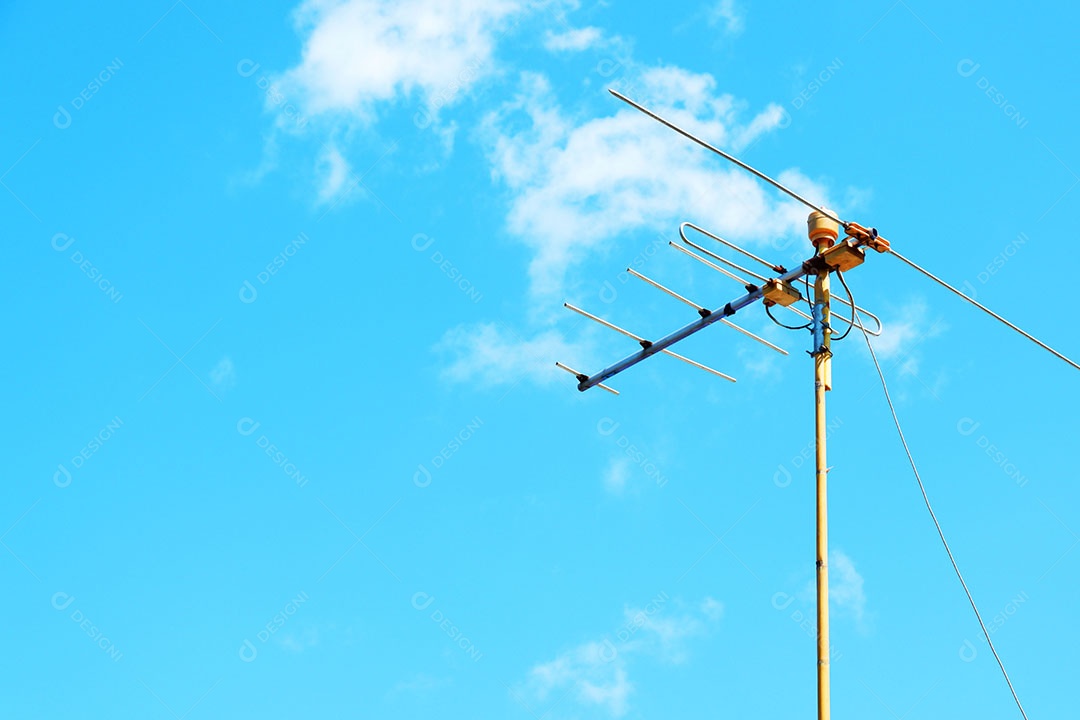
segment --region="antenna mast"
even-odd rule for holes
[[[808,219],[808,234],[815,253],[792,270],[768,261],[687,221],[680,225],[679,234],[689,249],[673,242],[669,245],[743,286],[745,293],[712,311],[632,269],[627,272],[697,311],[698,319],[653,342],[566,302],[566,308],[637,341],[641,349],[591,376],[556,362],[557,366],[575,376],[580,392],[596,387],[618,395],[605,381],[656,354],[665,354],[733,382],[735,378],[671,351],[669,347],[719,321],[785,355],[787,351],[731,322],[728,318],[761,300],[771,318],[771,308],[778,305],[810,321],[796,328],[774,321],[792,330],[809,329],[812,335],[814,372],[816,471],[817,692],[819,720],[830,719],[830,674],[828,553],[826,393],[832,390],[832,325],[830,279],[834,271],[847,291],[843,273],[864,263],[867,248],[892,255],[1079,370],[1080,365],[891,249],[890,242],[879,236],[876,230],[840,218],[835,212],[814,204],[765,174],[685,130],[612,89],[612,95],[701,146],[744,169],[811,209]],[[767,267],[773,278],[755,273],[689,240],[684,231],[689,228]],[[839,315],[836,319],[848,324],[845,334],[855,327],[864,333],[869,346],[869,335],[881,335],[882,325],[877,317],[855,304],[848,289],[849,300],[836,299],[851,309],[850,320]],[[810,316],[795,305],[804,298],[793,283],[801,280],[809,286],[811,275],[815,281]],[[991,649],[994,645],[954,560],[953,564]],[[1027,718],[995,649],[994,654],[1022,715]],[[869,329],[860,318],[865,315],[875,322],[877,331]],[[952,555],[931,508],[931,514],[952,561]],[[922,479],[915,473],[922,489]]]
[[[815,402],[816,490],[816,578],[817,600],[817,660],[818,720],[829,720],[831,714],[830,699],[829,589],[828,582],[827,449],[826,392],[832,389],[832,379],[830,269],[826,264],[818,270],[814,286],[814,300],[812,318]],[[822,251],[832,246],[838,237],[839,224],[819,211],[813,211],[808,218],[809,235],[819,257]]]

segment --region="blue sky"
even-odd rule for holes
[[[791,352],[786,358],[718,325],[684,343],[679,352],[739,378],[735,385],[662,356],[611,381],[623,394],[579,393],[555,360],[590,373],[634,350],[634,343],[563,310],[564,299],[651,338],[692,321],[694,312],[622,272],[631,265],[704,305],[721,306],[741,288],[666,246],[686,219],[785,264],[809,254],[803,208],[612,99],[609,86],[641,100],[845,216],[878,228],[897,248],[1073,357],[1080,346],[1066,319],[1073,291],[1055,270],[1073,264],[1078,175],[1076,13],[1061,3],[949,7],[905,0],[818,6],[725,0],[674,5],[504,0],[215,3],[165,0],[92,5],[10,2],[0,7],[6,72],[0,176],[8,252],[4,399],[9,453],[0,514],[7,662],[0,700],[8,717],[694,718],[809,715],[814,709],[812,379],[808,336],[775,328],[756,306],[736,319]],[[856,298],[887,324],[876,346],[939,515],[1031,717],[1075,716],[1080,494],[1075,483],[1078,373],[886,256],[874,255],[848,277]],[[834,713],[841,718],[1010,718],[1018,716],[941,548],[906,464],[861,337],[837,344],[830,421]]]

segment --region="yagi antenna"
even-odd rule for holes
[[[775,323],[769,308],[780,304],[810,321],[804,326],[783,328],[811,330],[815,380],[817,641],[817,674],[818,720],[828,720],[831,713],[827,515],[826,393],[832,389],[832,342],[844,338],[853,327],[861,329],[880,375],[881,371],[868,336],[881,334],[881,320],[855,304],[843,274],[864,263],[867,248],[893,256],[1077,369],[1080,365],[892,249],[890,242],[879,236],[876,229],[841,219],[836,213],[810,201],[745,162],[699,138],[613,89],[610,94],[697,144],[740,167],[811,209],[808,219],[808,235],[815,252],[792,270],[768,261],[692,223],[683,223],[678,230],[682,239],[694,252],[673,242],[669,245],[741,284],[746,292],[712,311],[630,268],[627,272],[696,310],[699,318],[652,342],[567,303],[569,309],[637,341],[642,349],[590,376],[555,363],[576,377],[580,392],[596,386],[614,393],[604,382],[660,352],[730,380],[734,378],[670,351],[670,347],[720,321],[783,353],[782,349],[730,322],[729,317],[760,301]],[[915,473],[938,532],[1022,716],[1027,716],[938,524],[916,468]],[[766,267],[771,277],[753,272],[689,240],[684,232],[688,227]],[[834,298],[852,310],[850,320],[839,317],[849,328],[834,339],[831,284],[834,273],[851,299]],[[886,388],[886,396],[914,470],[913,462]],[[795,285],[803,283],[809,296],[811,279],[813,283],[812,299],[804,298]],[[867,329],[860,317],[870,317],[878,327],[876,332]],[[810,304],[809,316],[794,305],[804,301]]]
[[[690,228],[730,248],[739,252],[765,266],[773,272],[782,273],[786,272],[786,268],[781,265],[772,263],[763,259],[733,243],[698,226],[690,222],[684,222],[680,224],[679,233],[683,240],[686,241],[685,229]]]
[[[691,301],[670,289],[636,271],[631,268],[627,268],[627,272],[643,281],[688,305],[695,308],[703,317],[711,313],[706,308]],[[720,321],[739,332],[784,355],[788,355],[787,351],[765,339],[725,319]]]
[[[839,224],[849,236],[863,244],[880,252],[889,253],[910,267],[961,298],[1079,371],[1080,364],[1051,347],[1005,318],[891,248],[890,243],[879,236],[875,228],[867,228],[857,223],[843,220],[830,210],[815,204],[767,175],[730,154],[714,146],[613,89],[608,89],[612,95],[690,140],[753,174],[814,211]]]
[[[644,348],[649,348],[653,343],[612,323],[568,303],[564,303],[564,307],[570,310],[637,341]],[[736,378],[663,348],[661,352],[732,382],[736,382]]]
[[[786,272],[785,268],[781,265],[772,264],[756,256],[742,248],[689,222],[685,222],[680,225],[680,236],[686,244],[704,254],[762,282],[767,282],[768,278],[743,267],[719,255],[688,239],[684,231],[687,227],[718,241],[726,246],[735,250],[778,272]],[[870,334],[876,337],[882,334],[883,326],[879,317],[865,308],[855,305],[860,316],[864,315],[872,319],[877,326],[877,330],[866,329],[860,321],[855,321],[854,326],[865,330]],[[669,241],[669,244],[729,277],[738,281],[745,286],[746,281],[689,252]],[[806,319],[811,321],[811,317],[795,306],[786,307]],[[833,299],[852,309],[852,303],[836,295]],[[851,321],[841,315],[836,318],[850,325]]]

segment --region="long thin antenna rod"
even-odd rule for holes
[[[694,308],[701,314],[708,314],[712,311],[688,299],[655,281],[639,273],[631,268],[627,268],[627,272],[684,303]],[[755,334],[725,319],[720,321],[735,330],[775,350],[784,355],[789,354],[786,350]]]
[[[690,222],[683,222],[680,226],[679,230],[680,234],[684,241],[687,240],[684,230],[688,227],[701,234],[705,235],[746,256],[766,266],[775,272],[784,272],[785,268],[779,264],[774,264],[759,257],[739,246],[716,235]]]
[[[614,96],[708,150],[730,161],[773,186],[808,207],[819,212],[848,229],[850,224],[844,221],[831,211],[821,206],[816,205],[762,172],[724,151],[719,149],[613,89],[608,90]],[[1078,370],[1080,370],[1079,364],[1036,338],[1004,318],[890,248],[889,252],[913,268],[996,319]]]
[[[692,258],[721,273],[748,288],[756,286],[750,283],[725,269],[669,240],[669,245]],[[793,305],[783,306],[786,309],[797,314],[807,320],[812,320],[811,316]]]
[[[751,285],[749,282],[712,262],[693,253],[672,241],[668,241],[670,246],[719,272],[732,279],[740,283],[745,287]]]
[[[685,244],[714,259],[725,264],[739,272],[749,275],[762,282],[768,281],[766,277],[748,269],[715,253],[696,243],[688,239],[683,238]]]
[[[762,282],[768,281],[766,277],[739,265],[686,238],[680,227],[680,234],[685,244],[706,255]],[[859,307],[860,313],[873,319],[877,326],[877,331],[866,329],[870,334],[876,337],[881,336],[883,329],[883,325],[879,317],[865,308]],[[768,266],[767,262],[730,243],[720,240],[725,244]],[[839,297],[833,297],[832,299],[851,308],[851,303]],[[788,305],[788,309],[799,313],[808,320],[812,318]],[[849,324],[849,319],[837,316],[837,319]],[[702,231],[701,232],[717,240],[715,235]],[[709,266],[724,272],[721,268],[709,263]],[[699,230],[696,226],[689,225]],[[684,222],[684,226],[689,224]],[[729,273],[725,273],[732,277]]]
[[[906,264],[981,310],[1005,325],[1080,371],[1080,364],[1057,351],[1014,324],[936,276],[890,248],[888,252]]]
[[[564,306],[572,311],[590,319],[600,324],[635,340],[644,347],[651,346],[651,342],[629,331],[568,303],[564,302]],[[662,349],[663,353],[732,382],[736,382],[735,378],[676,353],[670,350]]]
[[[700,313],[707,309],[657,282],[630,268],[626,268],[628,273],[644,281],[650,285],[664,292],[674,298],[692,307]]]
[[[765,181],[806,206],[823,214],[846,228],[848,224],[831,211],[825,208],[814,204],[767,175],[761,172],[730,154],[717,148],[618,92],[609,88],[609,92],[614,96],[701,146],[732,162]]]

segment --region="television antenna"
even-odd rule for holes
[[[574,375],[582,392],[596,386],[616,395],[620,394],[605,382],[654,355],[663,353],[734,383],[736,378],[673,352],[670,347],[716,323],[723,323],[785,355],[787,351],[729,320],[740,311],[761,301],[772,320],[785,328],[811,330],[814,368],[816,475],[817,700],[819,720],[830,719],[830,669],[829,646],[828,555],[826,393],[832,389],[832,353],[833,325],[837,320],[848,325],[841,338],[856,327],[863,334],[876,367],[901,440],[938,533],[1021,715],[1028,718],[941,529],[906,441],[869,336],[882,334],[883,326],[877,316],[856,305],[842,274],[864,264],[868,250],[894,257],[1080,371],[1080,365],[896,251],[874,228],[844,220],[830,209],[813,203],[754,167],[698,137],[611,88],[610,94],[697,144],[744,169],[809,208],[808,235],[815,252],[793,270],[768,261],[690,222],[680,224],[679,235],[688,248],[670,241],[669,245],[744,286],[744,293],[712,311],[629,267],[628,273],[696,310],[699,318],[658,339],[651,341],[566,302],[566,308],[636,341],[642,349],[589,376],[557,361],[556,366]],[[688,228],[767,268],[767,275],[752,271],[687,238]],[[772,315],[772,308],[778,306],[799,315],[808,322],[798,327],[786,326]],[[831,278],[835,274],[850,299],[832,296]],[[850,318],[832,314],[833,300],[848,307]],[[809,315],[797,306],[803,299],[811,303]],[[871,318],[877,329],[868,328],[861,318]],[[806,291],[807,299],[799,289],[800,283]]]

